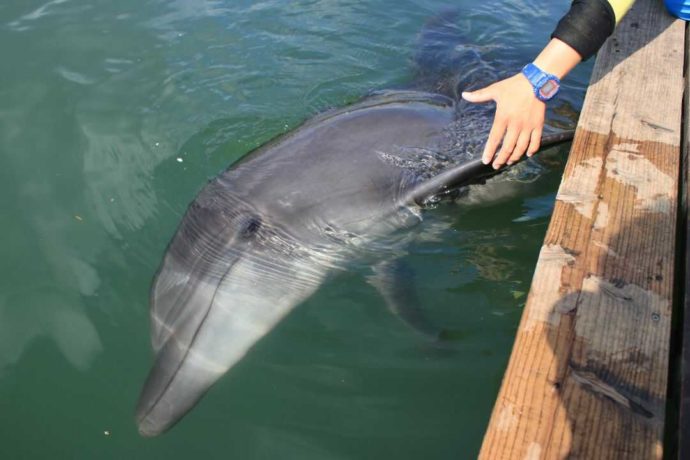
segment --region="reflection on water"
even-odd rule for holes
[[[98,332],[86,314],[78,298],[71,298],[53,289],[36,287],[31,292],[17,292],[0,300],[0,375],[4,374],[8,367],[16,363],[30,344],[38,338],[51,338],[66,360],[79,371],[87,371],[92,362],[103,349]]]
[[[17,31],[24,31],[29,29],[29,27],[26,23],[36,20],[44,16],[48,15],[55,6],[66,2],[70,0],[53,0],[44,4],[32,11],[23,15],[17,19],[8,23],[8,26]]]
[[[0,239],[0,399],[3,410],[0,433],[7,457],[40,458],[58,455],[71,458],[186,458],[203,450],[207,457],[268,458],[359,458],[379,456],[445,458],[470,457],[476,453],[509,350],[520,304],[544,232],[560,165],[548,165],[538,180],[504,202],[488,208],[440,206],[428,216],[422,238],[410,246],[404,262],[414,270],[424,314],[459,337],[444,350],[432,349],[388,313],[378,292],[363,280],[367,267],[337,275],[290,315],[212,391],[213,404],[201,404],[183,425],[151,443],[139,438],[132,414],[140,383],[149,365],[148,288],[163,251],[188,203],[208,180],[240,156],[324,109],[349,104],[376,89],[407,88],[414,72],[411,62],[417,35],[424,22],[448,5],[441,0],[252,2],[201,1],[10,0],[0,3],[0,207],[3,211]],[[567,5],[537,0],[520,2],[459,2],[458,25],[470,26],[471,38],[522,64],[533,55]],[[563,118],[579,106],[588,69],[580,69],[565,83]]]

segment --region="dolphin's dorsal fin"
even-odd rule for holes
[[[490,165],[486,165],[482,163],[481,159],[476,159],[466,163],[450,168],[429,179],[418,184],[409,191],[404,200],[407,203],[414,203],[418,205],[422,205],[428,202],[432,197],[443,195],[464,186],[479,183],[492,176],[499,174],[509,167],[504,167],[498,170],[494,170]],[[546,148],[554,145],[572,140],[575,131],[570,130],[543,136],[541,142],[540,151]],[[527,156],[523,156],[520,161],[524,160]]]

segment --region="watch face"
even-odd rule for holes
[[[540,95],[546,100],[550,99],[555,96],[559,89],[558,83],[553,80],[547,80],[539,90]]]

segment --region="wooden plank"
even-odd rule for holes
[[[683,126],[684,138],[682,149],[684,174],[683,179],[685,186],[685,198],[683,207],[685,222],[685,274],[684,311],[681,359],[681,397],[678,442],[678,459],[684,459],[690,458],[690,258],[687,253],[690,249],[690,219],[688,219],[688,203],[690,203],[690,187],[688,187],[688,179],[690,175],[690,165],[688,161],[690,152],[690,48],[687,43],[690,38],[690,29],[686,24],[686,40],[685,61],[686,65],[685,74],[684,112]]]
[[[480,453],[482,459],[603,458],[614,459],[661,458],[666,397],[672,300],[673,292],[683,76],[684,22],[672,19],[657,0],[639,0],[599,54],[543,246],[511,356]]]

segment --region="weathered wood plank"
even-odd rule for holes
[[[482,459],[601,458],[660,458],[662,454],[673,286],[683,78],[684,23],[672,19],[656,0],[639,0],[599,54],[557,198],[556,205],[535,272],[531,290],[516,337],[514,348],[480,453]]]
[[[690,39],[690,29],[686,24],[685,75],[684,114],[683,124],[684,138],[682,149],[684,173],[683,178],[685,186],[685,199],[683,208],[685,215],[685,277],[684,319],[683,323],[681,367],[681,379],[682,383],[679,426],[678,459],[684,459],[690,458],[690,257],[688,253],[690,249],[690,220],[688,216],[688,209],[690,201],[690,187],[688,187],[688,179],[690,175],[690,164],[689,159],[690,151],[690,48],[687,44]]]

